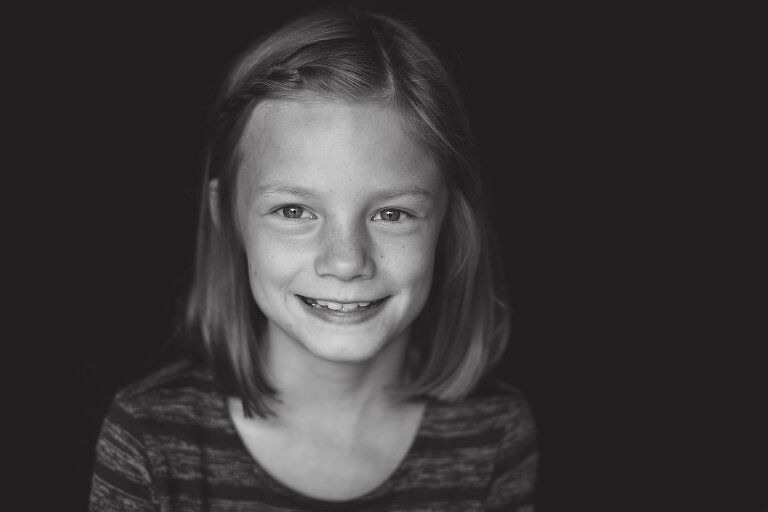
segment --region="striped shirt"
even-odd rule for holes
[[[324,501],[300,494],[271,477],[250,454],[238,434],[228,412],[227,399],[214,382],[210,372],[184,363],[173,365],[117,393],[103,424],[97,447],[90,501],[91,512],[134,511],[253,511],[276,512],[318,511],[442,512],[457,511],[532,511],[537,462],[536,436],[532,417],[522,394],[514,389],[495,388],[492,392],[476,393],[457,403],[428,402],[414,442],[398,468],[377,488],[358,498],[344,501]]]

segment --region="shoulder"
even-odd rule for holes
[[[429,405],[429,417],[425,430],[427,435],[450,439],[467,438],[488,446],[493,445],[497,449],[514,444],[530,444],[535,448],[536,440],[536,430],[534,418],[524,394],[517,388],[499,381],[486,381],[477,386],[473,392],[463,399],[453,402],[434,402]]]
[[[212,381],[210,373],[206,368],[186,360],[179,360],[149,374],[118,391],[115,399],[129,400],[148,395],[170,391],[180,391],[207,387]]]
[[[521,429],[534,431],[534,419],[524,393],[518,388],[498,380],[488,380],[480,383],[468,396],[455,402],[443,403],[433,406],[437,416],[449,421],[459,429],[463,425],[473,425],[475,429],[480,427],[496,430],[510,430]]]
[[[497,381],[488,381],[479,386],[465,398],[452,402],[429,402],[422,429],[421,447],[442,454],[437,458],[442,460],[445,453],[459,454],[463,461],[471,459],[476,469],[484,465],[489,468],[488,478],[492,480],[511,468],[525,467],[527,472],[534,474],[538,450],[535,421],[525,396],[520,389]]]
[[[196,468],[194,454],[202,452],[202,443],[212,439],[200,433],[217,432],[216,425],[226,425],[221,413],[221,395],[216,391],[210,373],[203,368],[184,362],[178,362],[146,376],[117,392],[103,422],[96,448],[91,509],[124,510],[126,506],[132,510],[155,510],[151,503],[156,503],[163,486],[158,483],[172,474],[181,474],[187,477]],[[178,467],[174,466],[178,460],[184,463]]]
[[[127,421],[184,423],[192,420],[196,421],[206,416],[206,411],[212,410],[221,399],[217,391],[210,371],[203,367],[186,361],[179,361],[152,373],[120,390],[115,394],[109,416],[122,418]]]
[[[526,504],[532,506],[539,456],[535,421],[525,396],[521,390],[499,380],[486,380],[476,387],[474,391],[454,407],[460,407],[464,416],[476,415],[478,424],[483,425],[485,444],[484,448],[489,454],[489,458],[484,460],[489,464],[488,480],[490,492],[485,501],[487,510],[527,510]]]

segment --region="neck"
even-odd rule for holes
[[[321,359],[293,340],[281,339],[268,335],[264,339],[271,340],[267,348],[266,363],[269,378],[278,391],[277,401],[270,405],[280,418],[290,418],[334,414],[350,417],[360,417],[373,410],[382,410],[395,405],[396,401],[389,390],[396,389],[401,383],[401,373],[409,334],[405,332],[387,345],[384,349],[369,360],[357,362],[340,362]]]

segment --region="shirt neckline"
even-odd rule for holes
[[[324,511],[348,510],[374,499],[388,492],[406,474],[416,446],[422,441],[427,424],[432,420],[433,404],[430,400],[426,400],[420,421],[412,440],[403,458],[397,466],[379,485],[359,496],[344,500],[326,500],[306,495],[290,487],[279,480],[263,467],[259,461],[251,454],[237,430],[229,413],[228,398],[225,394],[217,392],[217,411],[224,421],[229,434],[236,438],[236,446],[241,455],[251,461],[251,470],[259,477],[266,480],[269,486],[285,497],[294,501],[301,505]]]

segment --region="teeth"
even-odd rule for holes
[[[337,311],[351,312],[352,311],[369,306],[373,302],[345,303],[336,303],[336,302],[314,299],[307,297],[306,300],[311,306],[318,308],[325,308]]]

